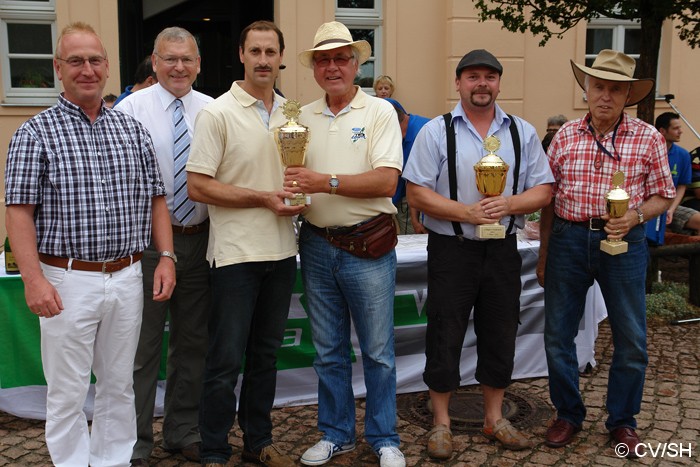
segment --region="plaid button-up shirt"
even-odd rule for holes
[[[615,132],[609,133],[598,141],[607,150],[608,154],[599,147],[589,128],[590,114],[583,118],[567,122],[556,134],[548,150],[550,165],[556,181],[553,187],[555,198],[555,215],[571,221],[580,221],[603,216],[606,212],[606,195],[612,188],[611,182],[614,172],[622,171],[626,178],[621,188],[630,195],[629,209],[637,208],[649,197],[656,195],[666,198],[673,198],[675,194],[669,167],[665,140],[655,128],[640,120],[623,113],[622,119]]]
[[[94,124],[79,107],[68,101],[61,94],[57,104],[27,121],[15,133],[10,143],[5,174],[6,202],[7,206],[23,204],[36,205],[35,218],[39,253],[91,261],[103,261],[124,257],[143,250],[149,244],[151,236],[152,197],[165,195],[150,136],[142,125],[126,114],[103,107]]]

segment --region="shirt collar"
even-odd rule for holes
[[[495,110],[494,122],[496,122],[496,131],[504,126],[510,126],[510,119],[506,113],[502,110],[498,104],[494,104]],[[453,119],[460,118],[463,122],[468,123],[469,121],[463,108],[460,101],[456,105],[452,111],[452,115]],[[494,123],[492,122],[491,126],[493,127]]]
[[[155,86],[155,91],[161,103],[162,107],[164,111],[168,109],[174,102],[177,98],[164,88],[162,87],[160,83],[157,83],[152,86]],[[190,91],[185,95],[179,98],[183,103],[186,112],[189,107],[190,102],[191,104],[192,94],[192,88],[190,88]]]
[[[244,90],[237,82],[233,82],[230,91],[234,98],[244,107],[249,107],[254,105],[260,100],[251,95]],[[273,104],[272,113],[280,105],[284,103],[285,99],[280,96],[280,95],[273,91],[273,96],[274,100]]]
[[[87,121],[92,123],[90,119],[80,106],[70,101],[64,97],[63,91],[59,96],[57,104],[58,108],[59,108],[66,113],[75,117],[84,119]],[[100,119],[105,112],[105,108],[104,103],[101,108],[98,116],[96,121]]]
[[[369,97],[359,86],[355,85],[356,93],[354,97],[348,106],[350,108],[362,108],[366,106],[368,97]],[[329,108],[326,102],[325,96],[324,94],[324,98],[316,101],[312,108],[313,112],[319,114],[323,113]],[[327,111],[330,113],[330,110]]]

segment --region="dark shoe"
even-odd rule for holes
[[[574,435],[580,431],[581,431],[581,426],[576,426],[565,420],[561,419],[557,419],[551,427],[547,430],[545,443],[547,446],[556,448],[565,446],[570,443]]]
[[[271,444],[262,448],[259,454],[244,449],[242,453],[242,458],[244,461],[251,462],[263,465],[267,467],[292,467],[297,466],[295,462],[275,444]]]
[[[136,458],[130,460],[130,463],[132,467],[142,466],[146,466],[147,467],[149,465],[147,461],[144,459]]]
[[[637,446],[643,444],[633,428],[627,427],[620,427],[610,431],[611,439],[611,444],[618,456],[630,458],[637,458],[639,452],[645,452],[643,446],[641,450]]]
[[[195,442],[181,448],[163,449],[167,452],[172,453],[179,453],[188,460],[194,462],[200,462],[200,442]]]

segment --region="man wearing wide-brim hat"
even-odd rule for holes
[[[556,181],[553,187],[553,203],[542,212],[540,257],[538,265],[538,278],[545,291],[545,343],[549,375],[550,397],[557,411],[557,419],[547,431],[545,443],[551,447],[561,447],[570,443],[580,429],[587,413],[579,391],[577,361],[574,341],[583,312],[587,289],[596,280],[600,285],[613,335],[614,352],[609,372],[606,425],[617,455],[632,457],[642,456],[643,446],[637,434],[635,416],[640,410],[647,362],[646,339],[645,279],[648,255],[643,224],[667,209],[675,195],[666,154],[665,141],[654,127],[625,113],[624,108],[638,103],[653,90],[653,79],[634,79],[635,60],[623,53],[611,50],[601,50],[590,68],[571,62],[575,78],[585,92],[589,112],[585,117],[568,122],[557,132],[548,150],[549,161]],[[619,183],[620,173],[624,174],[624,181],[618,186],[629,195],[629,207],[622,217],[613,218],[606,212],[606,194],[611,191],[613,174]],[[600,243],[606,239],[627,241],[627,252],[615,254],[600,250]]]
[[[329,22],[320,26],[314,38],[314,47],[299,54],[300,64],[313,69],[314,78],[324,92],[322,98],[302,108],[300,122],[310,128],[310,140],[306,155],[306,167],[289,167],[285,172],[285,190],[309,194],[312,201],[305,211],[299,238],[299,251],[314,345],[317,353],[313,366],[319,378],[318,426],[323,438],[302,455],[301,462],[306,465],[322,465],[334,456],[354,450],[356,444],[354,396],[352,386],[351,321],[359,340],[367,395],[364,437],[378,456],[382,467],[404,467],[405,462],[396,428],[396,370],[394,354],[393,316],[396,257],[396,231],[393,219],[396,209],[391,201],[402,166],[401,132],[393,107],[386,101],[366,94],[353,83],[360,67],[369,57],[372,49],[366,41],[353,39],[347,27],[338,22]],[[363,231],[375,229],[378,235],[367,236]]]

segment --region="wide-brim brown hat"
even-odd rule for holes
[[[354,41],[350,32],[345,25],[336,21],[323,23],[318,29],[315,35],[313,43],[314,47],[300,53],[298,57],[300,63],[304,66],[309,68],[313,68],[313,54],[317,51],[330,50],[346,46],[350,46],[357,51],[358,61],[358,65],[364,64],[371,55],[371,46],[367,41],[363,40]]]
[[[631,106],[635,105],[644,99],[652,90],[654,86],[654,80],[650,78],[635,79],[633,77],[636,65],[635,59],[621,52],[608,49],[602,49],[595,59],[591,67],[588,67],[571,62],[573,72],[576,79],[581,88],[585,90],[585,76],[588,75],[602,80],[631,83],[631,87],[629,97],[625,106]]]

